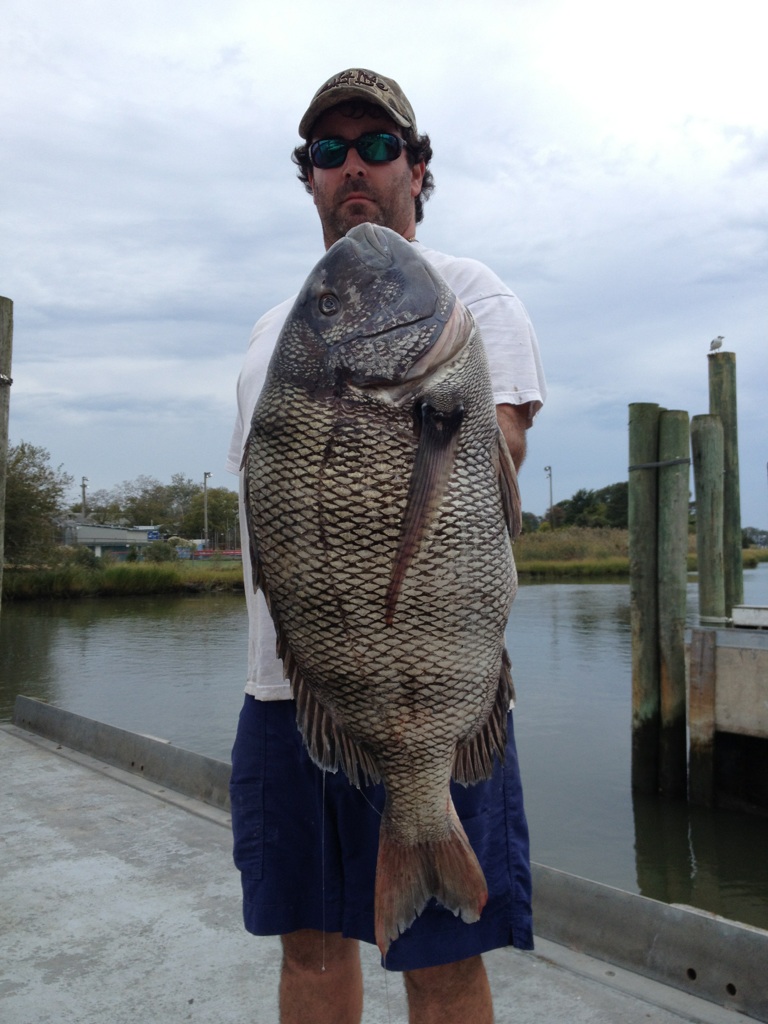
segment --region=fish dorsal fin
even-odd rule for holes
[[[503,762],[506,748],[507,728],[507,718],[510,705],[514,698],[514,687],[511,674],[511,665],[506,649],[502,653],[502,660],[495,703],[488,719],[481,728],[457,747],[452,774],[455,781],[467,785],[490,778],[493,772],[494,754]]]
[[[505,518],[510,538],[513,542],[520,533],[522,528],[522,506],[515,465],[501,429],[498,430],[498,478]]]
[[[393,565],[386,601],[386,622],[392,623],[402,583],[441,502],[454,465],[464,410],[460,403],[448,410],[439,410],[425,400],[420,407],[419,440],[411,475],[399,542]]]

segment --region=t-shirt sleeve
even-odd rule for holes
[[[228,472],[239,474],[243,451],[255,405],[262,389],[274,347],[285,320],[293,305],[295,298],[290,298],[266,313],[256,324],[251,334],[248,347],[237,385],[237,410],[231,439],[225,466]]]
[[[513,293],[484,296],[467,304],[480,330],[487,352],[496,405],[505,403],[516,405],[532,403],[532,416],[540,409],[546,397],[546,384],[536,334],[527,312],[521,301]]]
[[[535,414],[545,401],[547,389],[536,335],[529,316],[522,302],[490,268],[475,259],[451,257],[433,250],[423,249],[424,254],[433,264],[474,317],[482,335],[488,357],[496,404],[531,404],[531,416]]]

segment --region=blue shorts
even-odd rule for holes
[[[317,769],[307,754],[296,725],[294,701],[260,701],[246,695],[232,755],[231,798],[235,865],[241,871],[245,928],[256,935],[278,935],[306,928],[334,932],[374,944],[374,889],[380,816],[385,796],[382,784],[355,789],[341,770],[334,774]],[[487,879],[489,898],[479,922],[468,924],[432,900],[410,928],[390,945],[384,966],[392,970],[410,970],[458,961],[503,946],[533,949],[529,848],[518,763],[510,714],[505,765],[497,764],[492,779],[468,787],[452,784],[452,798]]]

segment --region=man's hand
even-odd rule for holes
[[[525,458],[527,447],[526,431],[532,423],[531,402],[520,405],[501,404],[496,406],[497,421],[503,434],[516,468],[518,472]]]

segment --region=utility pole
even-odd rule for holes
[[[13,323],[13,303],[10,299],[0,296],[0,600],[2,595],[2,581],[4,558],[5,516],[5,505],[8,439],[9,406],[10,398],[12,351]]]
[[[207,493],[207,480],[212,476],[211,472],[204,471],[203,488],[204,523],[204,549],[208,550],[208,516]]]
[[[552,466],[545,466],[544,470],[547,475],[549,482],[549,497],[550,501],[549,510],[549,517],[550,527],[554,529],[553,512],[553,495],[552,472]]]
[[[83,476],[81,480],[82,506],[82,515],[84,519],[87,515],[86,492],[86,486],[88,482],[88,477]]]

